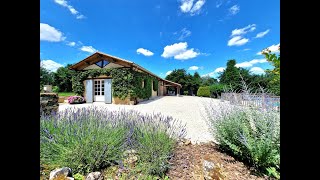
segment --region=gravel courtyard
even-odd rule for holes
[[[210,134],[208,126],[205,119],[205,115],[204,104],[211,102],[215,105],[219,106],[218,105],[220,101],[215,99],[206,98],[193,96],[179,96],[181,97],[173,96],[162,96],[155,99],[142,102],[136,105],[120,105],[108,104],[97,102],[85,104],[72,105],[66,104],[59,104],[59,111],[62,111],[67,108],[74,107],[100,106],[102,106],[111,110],[131,109],[136,110],[142,113],[156,113],[160,112],[161,114],[171,116],[175,119],[179,119],[182,123],[186,123],[186,127],[187,133],[186,138],[191,140],[192,143],[214,141],[213,136]]]

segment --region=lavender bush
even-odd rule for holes
[[[273,108],[263,107],[265,108],[253,107],[245,107],[238,104],[231,104],[228,102],[221,102],[219,106],[207,105],[206,110],[213,135],[218,142],[220,147],[252,165],[263,172],[278,178],[280,177],[280,112]],[[245,83],[242,92],[248,94],[248,98],[252,94]],[[272,168],[272,174],[270,173]]]
[[[171,117],[162,116],[161,114],[144,115],[134,111],[111,111],[97,107],[91,107],[87,108],[71,108],[55,115],[47,116],[41,116],[40,121],[41,134],[40,139],[41,150],[40,154],[41,164],[67,166],[80,173],[87,173],[91,171],[100,170],[114,164],[122,164],[124,150],[135,149],[139,155],[139,159],[138,164],[144,165],[143,169],[147,174],[163,175],[168,166],[168,159],[172,152],[175,139],[185,137],[185,127]]]

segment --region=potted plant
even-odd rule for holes
[[[81,104],[85,102],[85,99],[83,97],[79,96],[69,96],[71,97],[67,97],[69,98],[67,99],[69,104]]]

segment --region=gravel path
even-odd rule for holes
[[[92,103],[75,105],[63,104],[59,104],[59,111],[62,111],[67,108],[72,107],[102,106],[106,108],[111,110],[124,109],[131,109],[139,111],[142,113],[156,113],[160,112],[162,114],[171,116],[175,119],[181,120],[182,123],[186,123],[186,129],[187,133],[186,138],[191,140],[192,144],[196,143],[214,141],[213,136],[210,134],[208,126],[205,119],[204,103],[208,103],[211,101],[214,105],[218,105],[219,101],[214,99],[206,98],[191,96],[182,96],[178,97],[174,96],[163,96],[155,99],[142,102],[136,105],[121,105],[107,104],[98,102]]]

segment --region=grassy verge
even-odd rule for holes
[[[49,166],[66,166],[71,167],[74,173],[86,174],[93,171],[99,171],[115,165],[120,166],[127,166],[124,162],[124,151],[134,149],[137,153],[137,161],[135,167],[139,169],[142,174],[163,177],[168,167],[168,158],[171,156],[176,138],[182,138],[185,134],[185,127],[170,117],[166,117],[159,114],[147,115],[143,115],[134,111],[109,111],[105,109],[96,107],[91,108],[75,109],[68,109],[62,113],[54,116],[42,116],[40,119],[41,136],[40,143],[40,158],[41,164]]]
[[[65,97],[73,96],[77,95],[73,92],[59,92],[58,95],[60,97]]]

